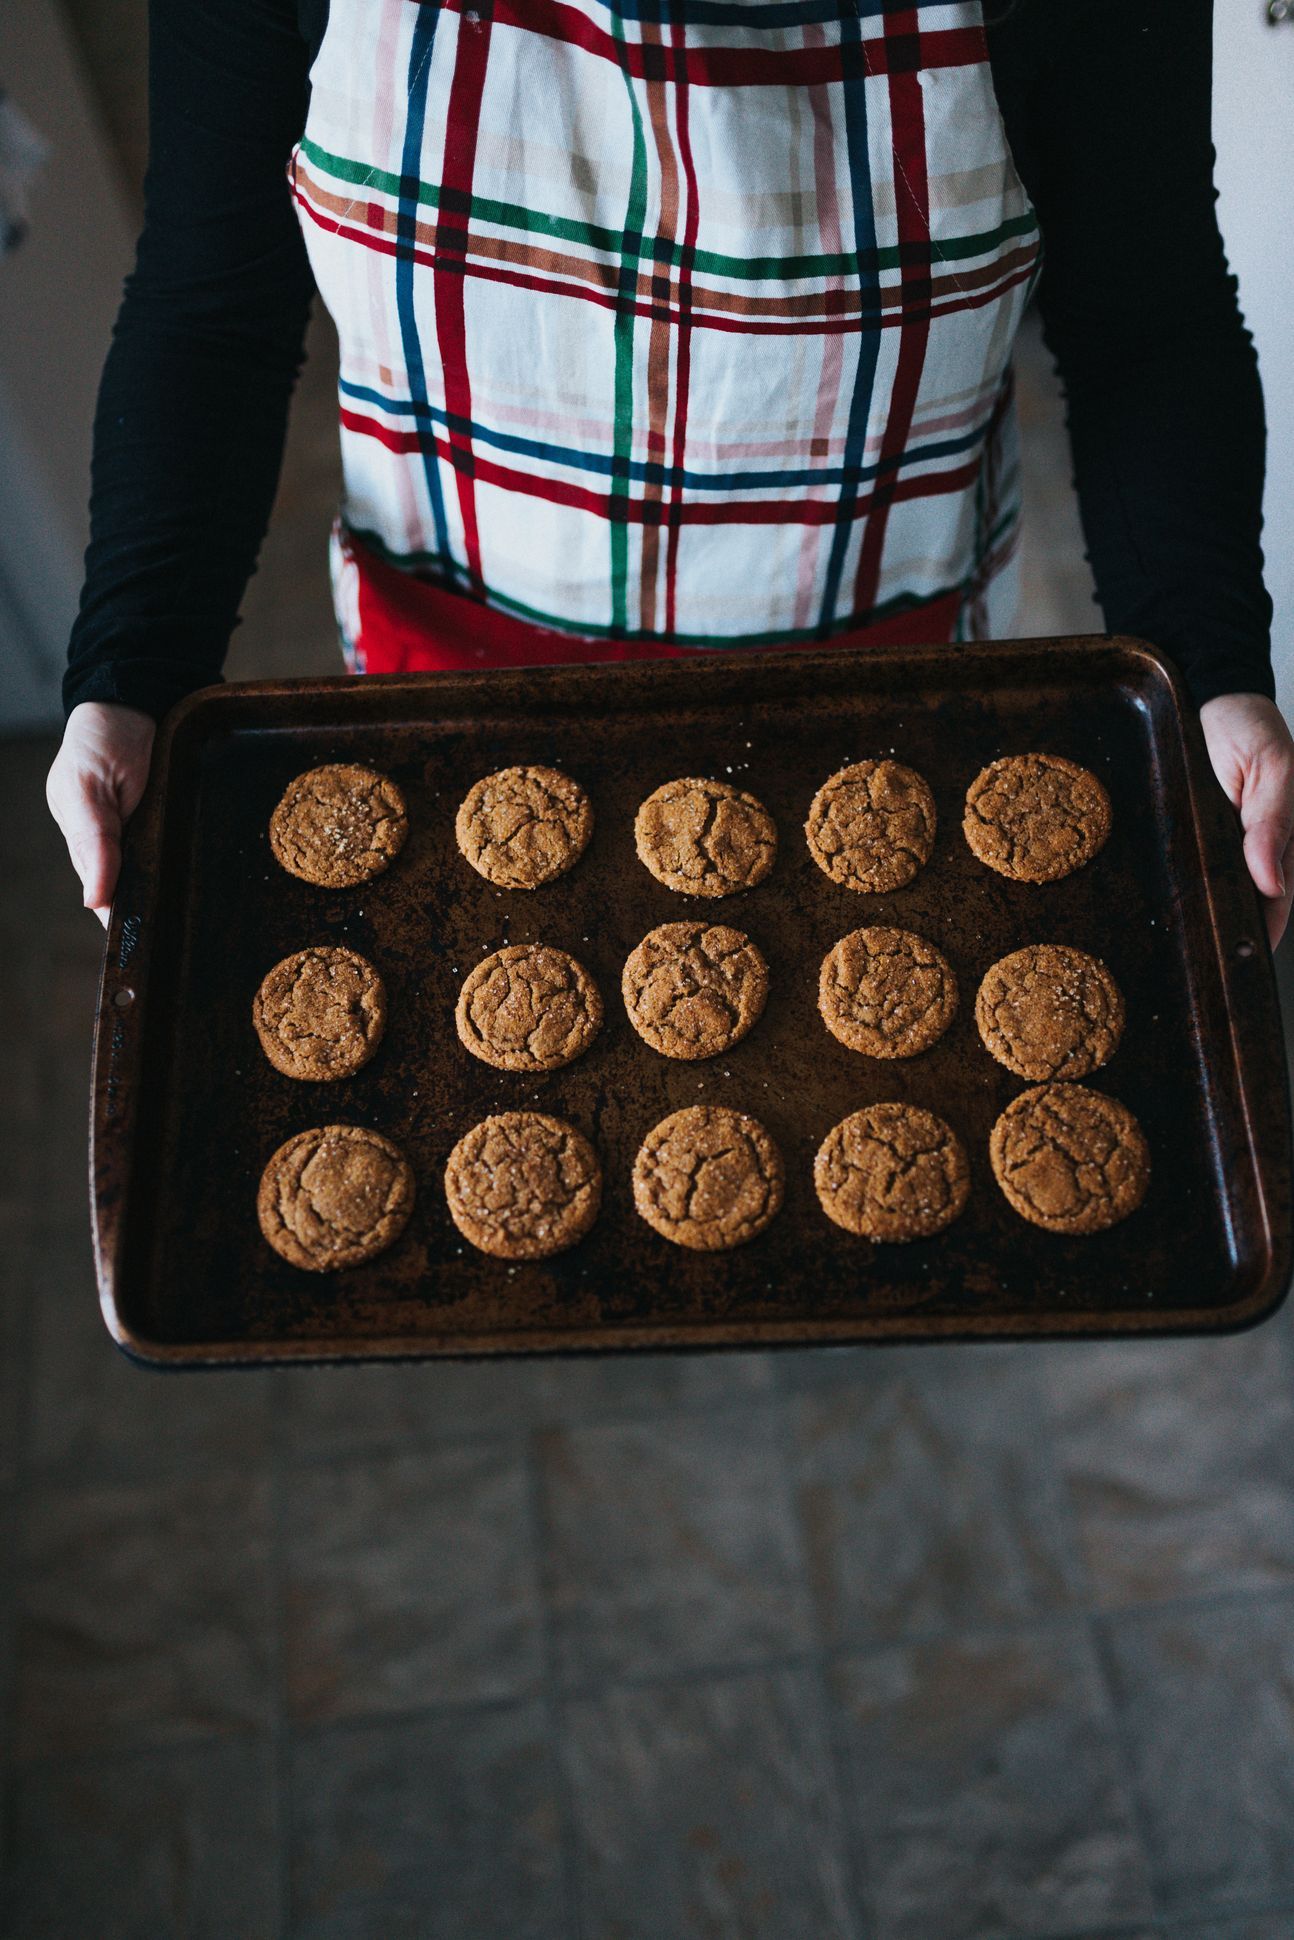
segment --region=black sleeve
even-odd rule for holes
[[[1039,213],[1045,252],[1038,299],[1045,336],[1064,384],[1081,516],[1106,627],[1147,638],[1175,657],[1198,703],[1230,690],[1274,694],[1270,654],[1271,604],[1263,585],[1260,541],[1266,433],[1256,357],[1226,264],[1216,218],[1211,135],[1211,0],[1017,0],[989,33],[995,80],[1017,167]]]
[[[159,715],[180,695],[216,679],[268,521],[281,463],[290,398],[301,364],[313,283],[285,176],[289,153],[305,122],[310,55],[290,0],[150,0],[150,148],[144,224],[103,372],[94,427],[90,545],[64,685],[65,709],[87,699],[118,700]]]

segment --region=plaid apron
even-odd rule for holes
[[[977,637],[988,626],[987,592],[1014,547],[1020,504],[1009,356],[1040,261],[1036,217],[1013,166],[993,88],[978,3],[945,0],[332,0],[305,128],[288,170],[319,290],[338,328],[344,495],[331,553],[342,647],[355,671],[875,638]]]

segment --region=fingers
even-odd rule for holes
[[[1265,913],[1268,935],[1272,951],[1276,949],[1286,931],[1294,898],[1294,838],[1287,843],[1281,860],[1284,885],[1283,894],[1266,902]]]
[[[61,746],[47,778],[46,791],[50,810],[65,837],[72,861],[82,884],[84,903],[106,925],[121,865],[121,842],[124,823],[137,807],[146,785],[155,730],[153,719],[140,711],[117,703],[83,702],[70,713]]]
[[[90,832],[85,833],[72,849],[73,860],[82,883],[84,905],[98,914],[102,912],[105,921],[120,870],[121,850],[118,830],[105,819]]]
[[[121,864],[121,816],[116,803],[93,777],[70,772],[56,760],[47,784],[47,797],[52,814],[63,833],[72,863],[81,881],[84,905],[93,910],[105,922]]]
[[[1288,820],[1266,817],[1253,821],[1244,820],[1244,851],[1246,862],[1257,888],[1264,897],[1281,900],[1286,894],[1286,873],[1284,862],[1290,835]]]
[[[1239,805],[1246,861],[1258,891],[1272,902],[1283,928],[1290,874],[1289,855],[1294,828],[1294,753],[1286,733],[1272,742],[1260,745],[1248,768]]]

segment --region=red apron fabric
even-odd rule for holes
[[[348,534],[345,545],[351,571],[348,660],[353,672],[370,674],[534,666],[567,663],[611,662],[658,657],[688,657],[704,650],[651,641],[621,641],[575,636],[543,627],[393,568]],[[865,627],[835,635],[827,641],[796,641],[793,645],[856,647],[944,643],[952,640],[962,595],[956,592],[921,603]]]

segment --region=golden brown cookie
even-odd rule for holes
[[[413,1170],[397,1146],[379,1133],[357,1126],[331,1125],[303,1131],[282,1144],[267,1163],[259,1188],[257,1210],[262,1233],[270,1245],[289,1263],[304,1270],[322,1272],[355,1266],[380,1254],[401,1235],[415,1203]]]
[[[347,1077],[367,1063],[381,1042],[386,1023],[386,997],[382,977],[364,957],[343,946],[329,946],[309,948],[283,959],[264,977],[253,1002],[253,1023],[268,1061],[283,1075],[303,1081],[324,1082]]]
[[[990,1160],[999,1185],[1014,1210],[1031,1223],[1060,1234],[1092,1234],[1116,1223],[1140,1206],[1150,1179],[1150,1158],[1146,1140],[1134,1115],[1117,1100],[1078,1084],[1041,1085],[1018,1095],[997,1119],[990,1136]]]
[[[310,883],[335,889],[359,885],[384,872],[402,848],[407,834],[407,815],[403,794],[391,779],[356,764],[329,764],[299,775],[288,787],[272,815],[269,832],[273,855],[288,872]]]
[[[664,784],[641,804],[634,823],[637,855],[652,874],[669,888],[691,896],[720,897],[751,888],[765,879],[773,866],[777,844],[776,827],[766,808],[752,795],[714,780],[684,778]]]
[[[848,766],[831,776],[815,795],[805,827],[810,852],[818,866],[834,881],[857,892],[876,893],[895,891],[909,883],[932,854],[936,825],[934,798],[922,776],[892,759],[872,759]]]
[[[718,1106],[694,1106],[675,1112],[658,1123],[648,1134],[638,1154],[633,1171],[634,1202],[639,1213],[662,1237],[689,1248],[707,1251],[725,1249],[744,1243],[763,1231],[782,1206],[784,1175],[780,1153],[762,1124],[743,1113]]]
[[[963,827],[968,844],[978,859],[1004,876],[1033,884],[1061,879],[1089,862],[1104,845],[1111,828],[1111,805],[1104,786],[1090,771],[1060,756],[1036,753],[999,759],[983,769],[968,789]]]
[[[474,1056],[498,1068],[512,1071],[536,1072],[552,1070],[569,1063],[587,1049],[603,1022],[603,1007],[597,987],[583,966],[563,950],[539,944],[509,945],[488,956],[474,968],[461,987],[455,1012],[459,1039]]]
[[[662,925],[649,932],[629,956],[622,975],[622,994],[633,1029],[653,1048],[667,1057],[686,1060],[704,1059],[725,1051],[745,1036],[762,1012],[768,991],[768,966],[755,944],[739,930],[702,921],[687,921]]]
[[[877,1240],[904,1241],[937,1234],[958,1217],[966,1203],[970,1187],[969,1166],[961,1141],[943,1120],[927,1110],[907,1103],[887,1102],[869,1105],[842,1120],[828,1134],[815,1157],[813,1181],[826,1215],[847,1231]]]
[[[475,782],[456,814],[456,836],[461,853],[478,873],[500,887],[531,890],[556,878],[574,866],[588,844],[594,826],[591,805],[582,787],[558,770],[536,766],[517,766],[494,773]]]
[[[976,998],[976,1023],[986,1048],[1006,1068],[1032,1081],[1080,1079],[1107,1062],[1118,1046],[1124,1025],[1124,1003],[1117,985],[1101,960],[1069,945],[1035,944],[1016,951],[994,963],[983,979]]]
[[[594,1148],[580,1132],[560,1119],[530,1110],[487,1116],[460,1139],[449,1156],[445,1176],[446,1197],[455,1226],[474,1247],[497,1258],[518,1260],[544,1258],[572,1246],[588,1232],[597,1216],[601,1194],[601,1170]]]
[[[822,961],[818,1007],[829,1030],[846,1047],[880,1058],[908,1058],[929,1048],[949,1026],[958,1006],[958,989],[953,971],[939,950],[918,935],[894,928],[880,926],[858,929],[841,939]]]

